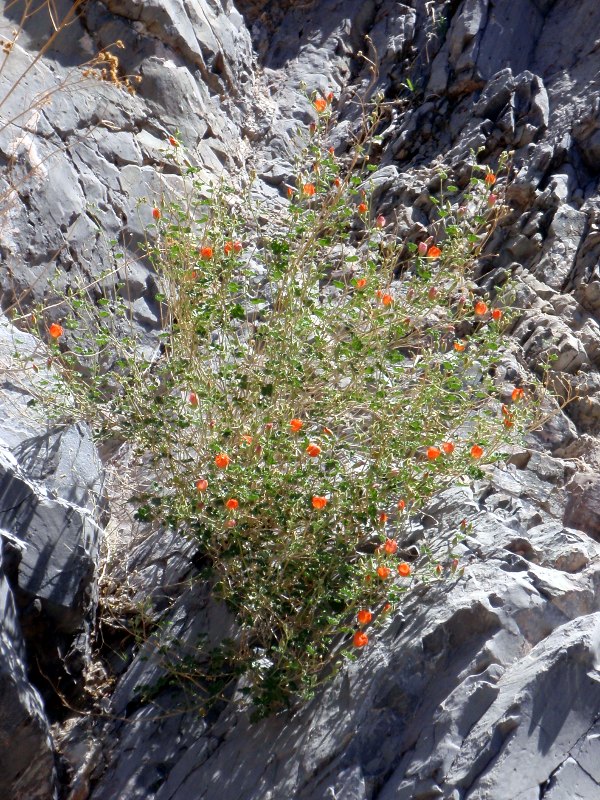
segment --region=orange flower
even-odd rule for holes
[[[292,198],[294,194],[294,190],[292,187],[288,186],[287,189],[287,194],[288,198]]]
[[[188,400],[189,404],[193,407],[197,407],[199,403],[198,397],[196,393],[194,392],[190,392],[188,396]]]
[[[332,436],[334,435],[332,430],[331,429],[327,427],[323,427],[323,433],[328,436]]]
[[[155,208],[152,209],[152,215],[155,220],[159,220],[161,216],[161,213],[159,209],[155,207]]]
[[[170,138],[169,136],[169,144],[174,147],[180,146],[179,145],[179,143],[175,137],[171,136]]]
[[[432,446],[430,446],[427,450],[427,458],[430,460],[434,460],[441,456],[441,451],[438,447]]]
[[[318,113],[321,113],[325,111],[327,105],[327,101],[325,99],[321,98],[317,98],[314,102],[313,104],[315,108]]]
[[[379,515],[378,520],[379,518],[379,523],[384,525],[387,522],[388,516],[385,512],[381,512]]]
[[[300,431],[304,424],[301,420],[297,418],[293,418],[290,422],[290,427],[292,431],[296,433]]]
[[[322,496],[312,496],[312,505],[315,509],[320,510],[324,509],[328,502],[327,498]]]
[[[507,406],[503,404],[501,408],[501,413],[505,416],[509,416],[512,414]]]
[[[438,258],[442,253],[441,249],[438,247],[434,245],[432,245],[427,251],[427,257],[430,258]]]
[[[338,187],[341,185],[341,181],[340,178],[336,177],[333,182],[336,187]]]
[[[239,505],[239,504],[238,500],[234,498],[231,498],[226,501],[225,505],[228,509],[233,510],[237,509]]]
[[[384,545],[384,551],[389,554],[393,554],[398,550],[398,545],[396,541],[391,539],[387,538]]]
[[[377,216],[377,217],[375,221],[376,227],[381,229],[384,228],[386,223],[386,218],[382,215]]]
[[[353,637],[353,645],[358,648],[365,647],[368,643],[368,636],[361,631],[357,631]]]
[[[48,333],[51,338],[56,339],[60,338],[64,333],[64,329],[60,324],[56,323],[52,323],[48,329]]]
[[[252,444],[253,440],[253,438],[251,435],[245,434],[241,437],[244,442],[249,445]]]
[[[479,316],[483,316],[488,312],[488,307],[486,303],[482,301],[477,301],[474,308],[475,315]]]
[[[388,602],[386,602],[383,607],[382,609],[382,613],[388,613],[391,608],[391,604]]]
[[[372,619],[372,614],[369,610],[363,609],[358,611],[357,615],[357,619],[359,624],[364,625],[368,624]]]
[[[380,565],[377,569],[376,571],[379,577],[383,580],[387,579],[389,577],[390,573],[390,569],[386,566]]]
[[[309,443],[309,444],[306,449],[307,454],[311,457],[315,457],[319,456],[321,452],[321,448],[317,445],[313,443]]]
[[[451,442],[443,442],[442,445],[442,449],[446,455],[451,455],[455,449],[455,445]]]
[[[310,197],[315,195],[316,191],[315,185],[311,183],[308,183],[303,185],[303,194]]]
[[[382,295],[381,300],[384,306],[389,306],[393,304],[394,300],[391,294],[386,293]]]
[[[363,214],[367,212],[368,211],[368,207],[366,203],[363,202],[359,204],[357,209],[359,213]]]
[[[411,573],[411,568],[409,564],[405,562],[400,562],[397,567],[398,574],[402,577],[408,577]]]
[[[470,453],[473,458],[478,459],[482,457],[484,452],[483,448],[481,446],[477,445],[473,445],[470,451]]]
[[[332,146],[331,145],[328,149],[328,151],[330,155],[334,155],[335,153],[335,148]]]
[[[523,388],[515,387],[511,393],[511,397],[513,402],[517,402],[521,400],[524,396],[524,392]]]
[[[466,344],[462,341],[455,341],[453,346],[454,346],[455,351],[460,352],[464,351],[466,346]]]
[[[242,242],[236,239],[233,243],[233,247],[234,251],[236,254],[241,252],[243,248]]]
[[[365,287],[367,283],[367,279],[363,278],[361,278],[356,281],[356,288],[361,289]]]
[[[500,309],[495,308],[492,312],[492,316],[493,320],[497,322],[501,320],[503,313],[501,309]]]
[[[229,241],[224,244],[224,251],[225,255],[230,255],[233,251],[233,241]]]
[[[208,260],[212,258],[213,256],[213,248],[209,246],[203,246],[200,250],[200,254],[203,259]]]
[[[196,489],[200,492],[205,492],[208,487],[208,482],[205,478],[201,478],[196,481]]]
[[[495,184],[496,180],[496,176],[492,172],[488,172],[485,177],[485,183],[489,186],[491,186]]]
[[[400,511],[401,511],[405,510],[406,506],[405,500],[401,499],[398,502],[397,506]]]
[[[215,463],[218,468],[226,468],[229,464],[231,460],[229,456],[224,453],[219,453],[215,458]]]
[[[504,426],[508,429],[512,428],[514,425],[514,420],[512,415],[509,415],[504,418],[503,422]]]
[[[442,568],[440,564],[438,564],[435,569],[435,571],[438,576],[441,575],[442,571]]]
[[[334,94],[333,92],[329,92],[326,99],[327,99],[327,102],[330,103],[334,100]]]

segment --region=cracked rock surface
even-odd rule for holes
[[[72,702],[84,693],[86,666],[91,658],[91,640],[98,594],[97,577],[102,511],[102,468],[89,432],[83,425],[55,426],[43,420],[29,405],[33,395],[52,376],[36,354],[38,343],[34,337],[19,331],[0,315],[0,602],[2,609],[0,640],[2,687],[0,691],[0,734],[4,743],[0,794],[19,800],[54,797],[57,789],[57,772],[49,716],[57,715],[56,697]],[[29,370],[31,378],[23,377],[23,359],[30,359],[36,370]]]
[[[504,469],[494,468],[475,486],[451,489],[436,497],[415,534],[440,547],[465,518],[472,527],[460,548],[465,575],[414,592],[367,650],[304,708],[252,724],[247,715],[224,706],[202,718],[175,687],[164,687],[149,700],[143,689],[165,677],[164,665],[151,643],[139,649],[115,637],[102,662],[115,685],[92,707],[85,685],[94,666],[90,639],[98,596],[98,563],[108,576],[106,607],[119,595],[122,609],[145,600],[151,620],[164,622],[183,643],[231,634],[234,622],[200,582],[189,583],[200,570],[192,545],[163,532],[137,531],[115,515],[111,523],[120,534],[99,563],[104,514],[102,468],[86,428],[43,426],[27,404],[36,387],[15,379],[14,348],[35,353],[36,340],[0,320],[0,604],[4,610],[0,641],[1,795],[19,800],[333,800],[596,800],[600,795],[600,329],[600,15],[596,0],[315,0],[281,3],[268,0],[88,0],[78,18],[33,67],[2,107],[0,131],[0,306],[5,310],[51,295],[49,277],[60,287],[113,266],[111,240],[118,240],[130,265],[121,277],[138,326],[152,348],[160,324],[154,275],[137,250],[151,217],[151,197],[181,185],[169,162],[167,140],[176,130],[205,176],[258,174],[254,192],[268,203],[281,204],[292,172],[296,129],[314,118],[298,84],[335,93],[341,116],[331,140],[340,151],[357,124],[351,93],[383,91],[388,105],[374,182],[376,212],[397,223],[399,236],[411,242],[436,232],[434,207],[428,197],[442,166],[460,190],[467,184],[471,151],[481,149],[480,160],[495,170],[501,151],[512,151],[509,173],[498,176],[503,215],[475,270],[481,291],[491,293],[512,279],[521,314],[510,333],[521,358],[502,366],[504,382],[525,381],[551,357],[549,379],[558,400],[549,402],[546,423]],[[119,38],[121,72],[143,77],[134,97],[109,84],[88,80],[23,113],[29,97],[61,87],[80,63]],[[0,75],[0,96],[33,59],[49,23],[39,14],[30,20]],[[19,15],[18,4],[0,10],[0,33],[7,37]],[[376,81],[360,56],[360,49],[377,65]]]

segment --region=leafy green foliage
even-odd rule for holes
[[[288,192],[289,204],[275,209],[257,207],[250,196],[225,185],[207,186],[171,152],[187,179],[187,196],[155,208],[147,254],[156,271],[164,316],[160,355],[151,357],[135,329],[122,333],[128,312],[119,289],[95,303],[84,290],[67,297],[67,345],[51,344],[52,356],[61,369],[60,390],[47,392],[55,408],[67,397],[68,412],[89,419],[99,437],[131,442],[148,465],[154,484],[139,503],[138,520],[157,520],[194,539],[211,564],[215,592],[235,614],[241,630],[234,649],[228,644],[229,675],[245,673],[245,690],[264,713],[310,693],[346,652],[366,644],[365,623],[356,628],[356,613],[376,622],[414,583],[460,572],[453,549],[462,531],[457,531],[442,565],[424,545],[418,555],[406,545],[411,518],[436,491],[481,474],[481,465],[501,458],[502,446],[519,438],[530,414],[531,396],[502,406],[492,379],[509,313],[475,296],[468,271],[497,219],[490,179],[474,176],[460,207],[450,198],[459,190],[440,175],[440,192],[433,198],[444,233],[437,242],[405,243],[394,233],[392,221],[371,217],[369,150],[379,118],[374,108],[350,157],[341,160],[325,145],[332,116],[330,100],[316,100],[319,124],[309,133]]]

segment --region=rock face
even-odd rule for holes
[[[91,640],[97,597],[97,572],[101,517],[102,469],[88,431],[81,426],[55,427],[42,421],[30,405],[33,396],[51,376],[35,356],[39,343],[30,335],[21,333],[2,317],[0,321],[0,594],[3,621],[0,636],[2,685],[0,692],[0,735],[4,743],[0,794],[19,800],[55,798],[57,790],[55,752],[42,698],[50,712],[55,714],[58,696],[71,703],[84,694],[84,668],[91,658]],[[27,371],[34,377],[27,381]]]
[[[30,798],[44,800],[55,796],[56,778],[54,760],[54,750],[48,722],[40,695],[28,680],[24,642],[12,589],[3,571],[0,575],[0,611],[2,615],[2,627],[0,633],[0,729],[2,733],[4,756],[2,760],[2,779],[0,783],[4,795],[24,800]],[[2,563],[4,563],[4,555],[2,546]]]
[[[431,3],[424,0],[312,0],[308,3],[89,0],[65,34],[56,38],[2,105],[0,131],[0,303],[5,311],[51,294],[47,281],[57,269],[56,284],[97,276],[113,265],[111,240],[118,240],[128,266],[119,272],[137,323],[152,347],[160,323],[153,272],[138,256],[154,197],[180,185],[170,162],[168,137],[178,131],[190,159],[208,176],[256,172],[255,193],[269,202],[281,204],[292,169],[295,130],[311,122],[312,112],[298,85],[335,93],[341,116],[331,141],[341,153],[357,125],[351,93],[383,91],[386,102],[378,169],[372,174],[377,207],[409,242],[436,232],[434,207],[428,195],[442,166],[460,189],[466,186],[472,149],[494,170],[502,151],[511,151],[509,183],[501,173],[497,189],[506,201],[476,272],[482,290],[493,293],[512,278],[516,304],[524,311],[511,332],[522,358],[506,364],[500,377],[508,384],[550,365],[549,380],[559,400],[548,405],[546,422],[508,466],[470,489],[451,489],[434,500],[419,535],[439,546],[466,517],[473,527],[461,548],[465,575],[414,594],[367,650],[302,710],[255,723],[226,706],[201,717],[177,685],[165,685],[168,672],[152,639],[138,650],[116,639],[103,661],[117,684],[88,717],[74,717],[60,699],[92,709],[84,684],[90,671],[102,505],[102,472],[87,431],[81,426],[42,430],[27,405],[37,386],[16,383],[13,344],[34,356],[36,340],[0,324],[0,507],[2,635],[0,737],[5,743],[0,795],[10,797],[109,800],[375,800],[595,799],[599,796],[600,686],[600,505],[600,270],[600,92],[600,17],[594,0],[465,0]],[[150,622],[161,621],[185,646],[203,635],[217,638],[231,631],[233,622],[201,583],[186,583],[199,570],[192,547],[163,532],[136,532],[123,525],[117,552],[106,559],[105,609],[146,600]],[[143,77],[135,97],[108,83],[89,80],[75,90],[59,90],[77,64],[119,39],[120,73]],[[0,77],[0,99],[25,69],[49,32],[42,14],[30,18]],[[0,15],[0,33],[9,38],[21,12],[17,3]],[[47,91],[53,96],[31,108],[32,93]]]

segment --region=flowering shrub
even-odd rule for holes
[[[506,396],[493,384],[493,368],[501,352],[502,330],[512,312],[476,295],[468,271],[494,224],[499,205],[490,204],[491,173],[477,169],[457,204],[458,188],[447,185],[433,200],[439,211],[439,235],[407,244],[396,236],[393,221],[372,214],[369,155],[379,114],[374,108],[349,156],[337,157],[326,141],[333,116],[331,97],[314,98],[317,121],[307,133],[303,152],[287,189],[289,203],[274,210],[256,208],[250,197],[225,186],[203,186],[193,169],[182,167],[179,141],[171,139],[171,155],[189,181],[186,198],[148,209],[149,242],[147,252],[158,276],[164,313],[160,355],[148,357],[140,333],[121,334],[129,311],[115,286],[97,306],[76,290],[64,299],[65,314],[47,329],[51,357],[60,368],[60,386],[48,386],[47,398],[55,410],[68,394],[65,412],[89,419],[99,437],[132,442],[152,475],[152,488],[142,496],[138,518],[158,520],[194,539],[210,563],[214,590],[236,614],[240,633],[227,658],[231,675],[245,671],[244,690],[266,712],[308,693],[341,655],[356,652],[372,644],[372,628],[413,584],[460,571],[451,542],[444,562],[406,547],[409,520],[435,492],[453,483],[481,475],[481,465],[499,459],[503,445],[521,436],[532,404],[532,394],[511,386]]]

